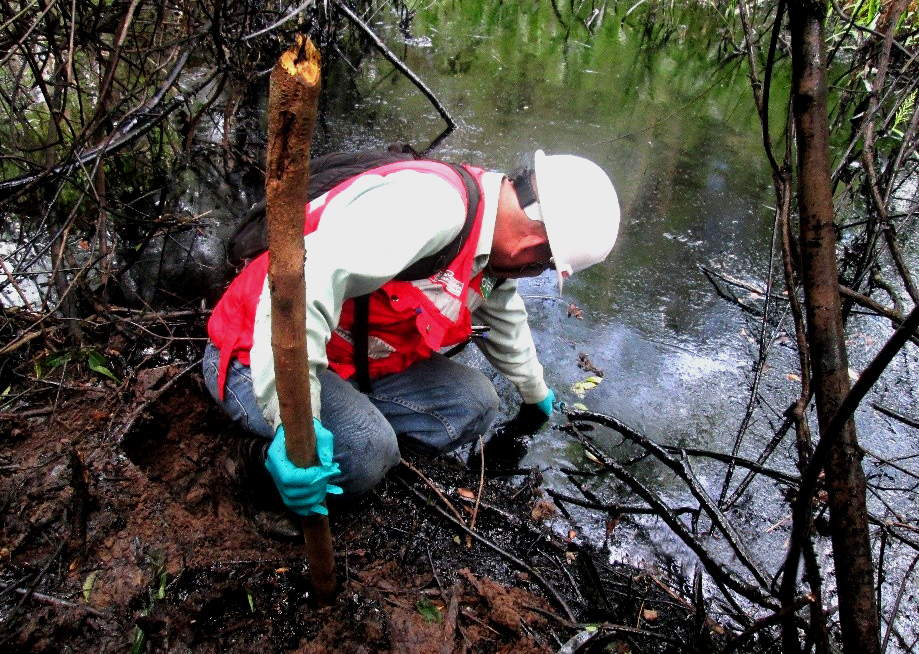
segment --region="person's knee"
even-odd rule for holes
[[[438,427],[426,431],[404,434],[402,445],[415,453],[429,456],[448,452],[473,441],[486,434],[497,416],[499,405],[499,399],[497,393],[489,379],[483,374],[474,370],[474,374],[467,374],[453,391],[450,403],[433,414],[434,423]]]
[[[465,399],[464,404],[467,410],[467,423],[460,428],[463,435],[468,436],[484,435],[492,424],[497,415],[500,401],[496,391],[490,380],[483,374],[477,371],[467,382],[464,389]]]
[[[351,442],[348,447],[335,455],[335,459],[340,465],[341,473],[339,477],[333,479],[331,482],[342,487],[345,497],[355,497],[371,491],[385,476],[388,472],[400,463],[401,457],[396,436],[392,429],[388,428],[372,434],[364,434],[368,437]]]
[[[366,398],[341,379],[328,377],[323,382],[322,424],[334,434],[334,461],[339,464],[341,473],[330,482],[343,488],[345,498],[363,494],[375,487],[391,469],[398,465],[401,459],[395,433],[389,422]]]
[[[218,388],[219,350],[209,342],[205,350],[202,360],[202,372],[206,388],[214,399],[220,402]]]

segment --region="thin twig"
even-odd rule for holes
[[[796,599],[794,603],[757,620],[748,628],[729,642],[721,652],[721,654],[729,654],[745,643],[751,637],[756,633],[782,620],[785,616],[798,610],[804,606],[814,602],[815,598],[813,594],[809,593]]]
[[[410,80],[428,99],[451,129],[456,128],[456,123],[434,94],[413,71],[393,53],[389,50],[378,36],[341,0],[333,0],[335,6],[371,40],[382,55]]]
[[[429,478],[413,465],[404,459],[401,459],[401,463],[413,472],[429,487],[435,492],[440,499],[450,510],[456,519],[460,521],[465,527],[465,522],[460,513]]]
[[[480,464],[480,476],[478,488],[470,522],[470,529],[474,530],[484,485],[484,473],[485,469],[483,436],[480,433],[479,438],[479,450],[481,459]]]
[[[919,553],[914,558],[904,574],[895,600],[891,611],[888,626],[881,644],[880,652],[883,654],[886,650],[889,639],[894,626],[895,620],[898,613],[900,605],[906,589],[908,580],[919,560]]]
[[[110,434],[119,434],[118,441],[121,441],[131,430],[136,421],[151,405],[157,401],[181,378],[190,371],[200,366],[202,359],[198,359],[173,377],[159,389],[153,392],[148,399],[134,409],[128,417],[121,429],[113,430]]]
[[[614,514],[648,514],[655,515],[657,512],[653,507],[647,506],[626,505],[617,503],[606,503],[597,501],[587,500],[575,497],[556,491],[550,488],[545,488],[545,492],[555,500],[566,502],[586,508],[598,510]],[[690,513],[695,513],[699,510],[694,507],[674,507],[669,510],[676,515]]]
[[[908,426],[919,429],[919,421],[913,419],[897,412],[887,407],[885,407],[875,402],[871,402],[870,404],[873,408],[882,413],[903,423]]]
[[[665,449],[612,416],[582,411],[569,411],[565,413],[571,420],[583,420],[600,424],[614,429],[633,442],[642,446],[681,478],[705,511],[722,532],[740,560],[754,576],[759,584],[764,588],[768,587],[768,582],[764,573],[759,569],[744,543],[722,512],[697,480],[685,454],[681,452],[682,461],[678,461],[669,455]],[[620,465],[607,457],[603,464],[609,468],[621,479],[626,480],[619,471],[625,471]],[[665,506],[655,497],[653,501],[649,501],[650,491],[642,486],[642,491],[638,494],[652,506]],[[679,524],[680,530],[685,532],[685,528],[667,508],[667,516],[662,515],[669,524]],[[693,544],[688,543],[693,549],[702,547],[695,538],[690,536]]]
[[[410,491],[415,497],[425,504],[429,505],[436,511],[455,524],[466,533],[517,566],[533,578],[555,601],[565,613],[569,620],[574,621],[574,615],[567,603],[557,590],[533,568],[512,554],[504,550],[491,540],[476,532],[470,530],[461,519],[457,519],[432,502],[421,493],[399,477],[395,477],[397,481]]]
[[[2,266],[3,271],[19,296],[23,303],[24,307],[28,308],[31,304],[17,281],[12,271],[4,259],[0,256],[0,266]]]
[[[112,618],[109,614],[87,605],[71,601],[28,589],[20,588],[15,588],[15,592],[42,603],[64,608],[80,610],[102,618]]]
[[[315,0],[308,0],[291,11],[286,15],[274,23],[258,31],[248,34],[240,39],[243,41],[247,41],[274,30],[295,17],[304,10],[315,4]]]

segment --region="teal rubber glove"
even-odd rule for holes
[[[557,409],[555,395],[554,391],[550,388],[546,397],[535,405],[544,413],[546,417],[550,417],[552,415],[553,411]]]
[[[307,468],[298,467],[287,458],[283,425],[279,428],[271,445],[268,450],[265,466],[272,477],[286,506],[296,513],[305,516],[312,514],[329,515],[323,503],[327,494],[340,494],[344,491],[338,486],[327,483],[330,478],[340,473],[339,464],[332,461],[333,455],[333,434],[321,425],[318,419],[314,418],[314,426],[316,437],[318,465]]]

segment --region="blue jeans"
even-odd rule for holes
[[[451,360],[438,353],[429,358],[418,362],[404,371],[372,380],[372,392],[366,395],[360,392],[352,381],[345,380],[329,369],[320,374],[322,408],[320,421],[334,435],[334,460],[340,464],[341,475],[330,481],[342,487],[346,495],[355,496],[371,490],[400,460],[400,445],[407,451],[431,455],[447,452],[484,435],[496,417],[499,403],[497,394],[489,379],[479,371]],[[249,367],[233,359],[227,374],[224,401],[219,400],[217,390],[219,349],[208,343],[203,360],[204,378],[209,391],[232,419],[250,432],[270,440],[275,432],[261,414],[254,395]]]

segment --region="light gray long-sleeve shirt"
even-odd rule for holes
[[[321,416],[319,372],[327,367],[326,345],[338,324],[343,301],[375,291],[418,260],[441,250],[457,236],[465,223],[466,210],[462,199],[448,182],[437,175],[407,169],[384,176],[366,174],[327,203],[318,229],[304,238],[306,252],[305,267],[307,347],[309,358],[312,415]],[[525,403],[541,402],[548,392],[527,321],[527,314],[515,280],[507,280],[496,288],[473,310],[473,320],[491,328],[487,339],[475,339],[488,360],[516,387]],[[281,423],[275,383],[271,336],[271,305],[267,278],[258,301],[250,356],[254,390],[267,420],[277,428]],[[473,275],[485,269],[489,259],[496,220],[498,198],[503,177],[500,173],[485,173],[482,180],[483,223],[475,252]],[[313,206],[327,201],[327,195],[314,200]]]

